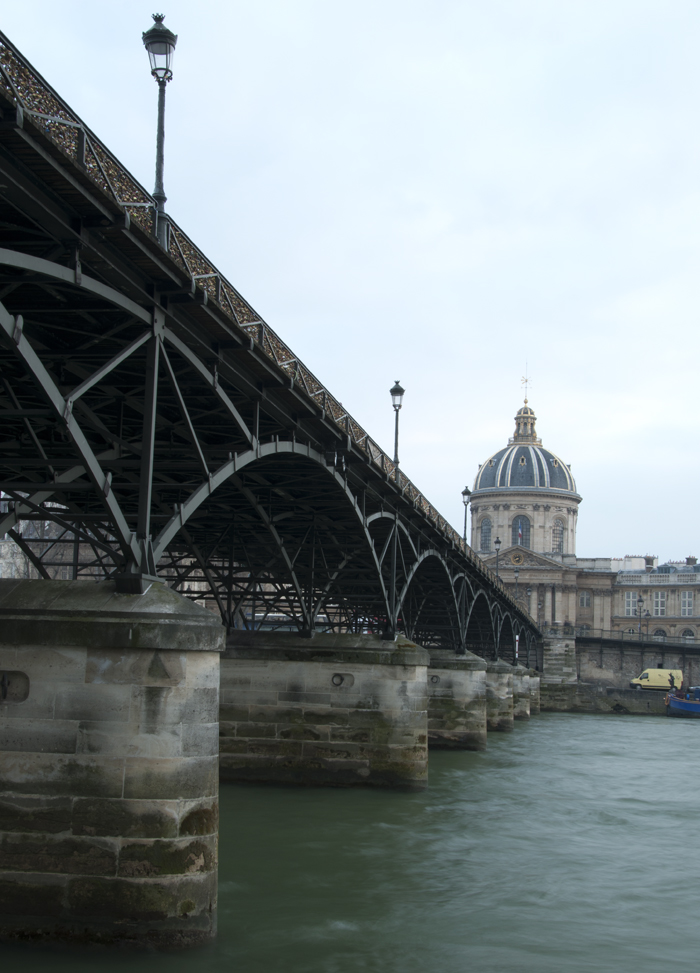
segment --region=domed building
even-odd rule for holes
[[[515,416],[515,432],[509,443],[480,465],[475,481],[472,496],[472,529],[471,546],[480,553],[487,554],[494,550],[495,539],[498,535],[505,547],[513,546],[556,555],[576,555],[576,526],[578,506],[581,501],[569,466],[553,453],[542,446],[542,440],[537,437],[535,413],[526,400]]]
[[[478,468],[471,496],[471,546],[503,580],[520,603],[534,616],[541,628],[576,627],[580,636],[587,631],[645,635],[654,640],[690,643],[700,640],[700,568],[693,557],[659,566],[654,556],[577,558],[576,551],[577,510],[581,501],[570,466],[545,446],[537,435],[535,413],[526,400],[516,414],[514,435]]]

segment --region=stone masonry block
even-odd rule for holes
[[[59,876],[53,876],[49,879],[44,875],[23,875],[19,872],[15,875],[6,873],[0,876],[0,917],[24,917],[30,916],[57,917],[64,911],[63,900],[66,880]],[[6,924],[0,919],[0,928]]]
[[[125,838],[159,838],[178,837],[180,806],[177,800],[170,801],[122,800],[91,798],[75,800],[72,813],[72,830],[74,835],[105,836],[121,836]]]
[[[0,751],[24,751],[68,754],[76,752],[78,723],[74,721],[28,719],[0,719]]]
[[[219,726],[217,722],[208,724],[182,724],[182,732],[181,751],[183,756],[212,757],[217,758],[219,750]]]
[[[77,752],[93,754],[110,754],[122,756],[165,757],[176,757],[181,755],[181,725],[163,725],[159,723],[146,724],[99,722],[85,722],[80,723],[77,742]]]
[[[219,676],[218,654],[207,652],[188,653],[186,665],[186,686],[190,689],[198,688],[219,690]],[[167,665],[167,659],[164,655],[165,660]]]
[[[147,882],[124,878],[111,879],[101,878],[76,878],[69,881],[67,895],[70,912],[78,918],[88,919],[102,917],[112,920],[133,920],[135,916],[143,916],[151,920],[162,920],[172,917],[212,911],[216,904],[216,872],[210,872],[197,876],[191,876],[168,882]]]
[[[106,797],[120,797],[122,793],[124,766],[122,758],[94,757],[87,755],[76,755],[0,752],[0,776],[5,790],[19,794],[58,796],[62,795]]]
[[[0,832],[37,832],[49,834],[70,830],[73,799],[69,797],[46,797],[6,795],[0,796]]]
[[[119,854],[118,874],[122,877],[131,878],[137,877],[149,878],[165,875],[188,875],[209,872],[217,865],[217,835],[210,835],[205,837],[185,838],[176,840],[138,841],[129,842],[122,845]]]
[[[95,875],[115,875],[117,857],[115,842],[89,837],[63,837],[32,834],[4,834],[0,843],[0,870],[11,871]]]
[[[164,724],[193,723],[208,723],[219,722],[219,698],[217,689],[206,688],[189,690],[182,688],[174,688],[150,686],[143,687],[133,686],[132,720],[136,722],[149,723],[158,722]]]
[[[55,709],[55,718],[61,720],[81,720],[92,721],[109,720],[123,722],[129,722],[131,710],[131,687],[126,685],[106,685],[71,687],[56,694]]]
[[[184,653],[157,651],[112,650],[100,648],[88,650],[85,673],[85,683],[137,684],[141,685],[176,686],[184,682],[186,666],[186,658]]]
[[[219,817],[219,805],[217,799],[202,799],[195,801],[180,801],[180,821],[179,832],[180,836],[193,836],[212,835],[218,837]]]
[[[220,723],[229,722],[248,722],[252,717],[250,716],[251,708],[247,705],[228,705],[222,703],[220,707],[219,720]],[[266,709],[274,710],[276,707],[263,707]]]
[[[125,758],[124,788],[123,797],[135,799],[159,799],[191,798],[215,795],[218,791],[217,762],[215,757],[193,757],[176,759],[140,758]]]

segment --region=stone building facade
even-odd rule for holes
[[[498,574],[542,628],[576,628],[581,631],[639,634],[662,641],[700,642],[700,566],[695,558],[659,565],[656,556],[627,556],[623,558],[579,558],[576,554],[576,531],[580,498],[569,465],[543,446],[536,432],[536,416],[526,400],[515,416],[515,433],[506,445],[480,464],[471,496],[471,546]]]

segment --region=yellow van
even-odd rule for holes
[[[678,689],[682,688],[683,678],[683,674],[681,670],[651,668],[643,671],[640,676],[630,681],[630,687],[640,690],[643,689],[668,691],[673,688]]]

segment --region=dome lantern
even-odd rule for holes
[[[541,444],[541,440],[537,438],[535,426],[536,418],[534,411],[528,404],[528,400],[526,397],[524,401],[524,406],[520,408],[516,414],[515,419],[516,426],[514,435],[510,441],[514,443],[528,443]]]

